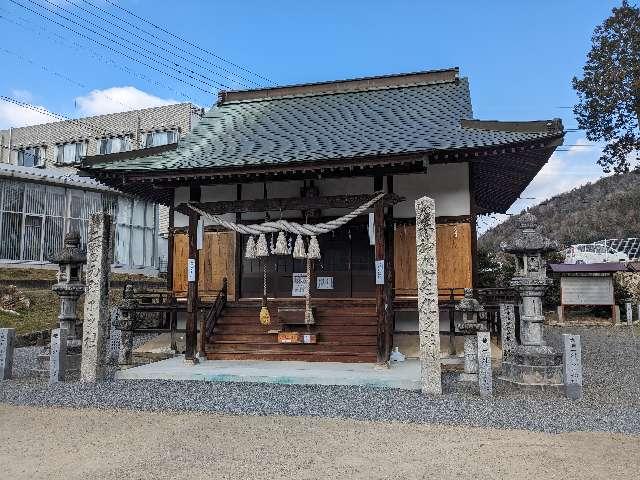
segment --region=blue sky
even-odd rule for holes
[[[462,75],[469,77],[475,118],[507,120],[562,118],[567,128],[577,126],[568,107],[576,102],[570,79],[581,71],[594,27],[620,2],[603,0],[459,1],[265,1],[125,0],[117,3],[197,45],[282,84],[317,81],[460,66]],[[163,102],[191,100],[208,107],[214,102],[216,88],[204,87],[213,92],[205,93],[88,41],[51,22],[68,22],[34,5],[38,3],[67,16],[57,6],[94,21],[103,35],[110,30],[131,39],[128,34],[78,9],[82,7],[106,17],[83,0],[15,0],[48,16],[46,20],[9,1],[0,2],[0,60],[3,66],[0,78],[0,93],[72,117],[158,104]],[[536,199],[517,202],[513,211],[602,175],[595,161],[600,153],[597,147],[569,147],[569,151],[557,153],[523,196]],[[51,120],[36,113],[0,101],[0,127]],[[102,0],[89,1],[108,12],[110,21],[130,29],[123,19],[137,25],[136,33],[145,36],[140,27],[159,35],[163,34]],[[586,144],[583,132],[569,133],[566,144]],[[209,55],[180,42],[181,46],[208,60],[224,65]],[[108,43],[80,26],[69,24],[71,28]],[[166,39],[178,44],[177,40],[165,35],[150,41]],[[152,45],[133,39],[139,44],[155,52]],[[204,72],[222,83],[230,82]],[[226,68],[240,72],[226,63]]]

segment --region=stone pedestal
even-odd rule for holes
[[[428,197],[423,197],[415,201],[416,219],[417,275],[419,324],[420,363],[422,392],[429,394],[442,394],[442,388],[439,325],[439,316],[437,279],[435,204],[434,200]]]
[[[108,373],[106,357],[106,344],[109,333],[109,322],[108,293],[110,266],[110,246],[111,216],[101,212],[92,215],[89,222],[88,235],[87,266],[86,278],[87,288],[85,296],[82,350],[81,382],[99,382],[104,380]]]
[[[12,376],[12,371],[14,351],[15,341],[15,329],[11,328],[0,328],[0,380],[9,380]]]

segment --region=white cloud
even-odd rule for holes
[[[590,182],[594,182],[606,175],[600,166],[596,163],[602,152],[602,146],[592,144],[583,138],[579,138],[565,151],[556,151],[514,204],[509,209],[508,214],[516,214],[529,207],[533,206],[558,194],[569,191]],[[509,217],[509,215],[497,214],[490,217],[482,217],[478,224],[478,232],[481,233],[500,223]]]
[[[33,109],[8,102],[0,99],[0,129],[5,129],[11,127],[16,127],[46,123],[56,121],[56,117],[39,112]],[[46,108],[42,106],[35,105],[33,106],[47,112]]]
[[[145,108],[165,105],[173,103],[180,103],[176,100],[170,99],[165,99],[149,94],[132,86],[125,86],[123,87],[113,87],[101,90],[97,89],[84,96],[79,96],[75,98],[75,103],[79,111],[82,116],[88,116],[120,112]]]

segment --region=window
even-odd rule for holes
[[[82,141],[83,142],[77,142],[60,144],[56,146],[56,151],[55,155],[56,163],[61,164],[71,164],[79,162],[82,157],[86,155],[86,142]]]
[[[98,151],[100,155],[107,154],[116,153],[130,151],[132,146],[131,137],[127,136],[118,137],[104,138],[99,140],[98,145]]]
[[[43,165],[43,158],[40,157],[45,155],[42,148],[38,147],[32,147],[18,150],[17,164],[20,166],[31,167],[35,167]]]
[[[154,204],[138,200],[133,200],[123,197],[118,197],[118,206],[116,220],[115,263],[134,266],[155,266],[156,247],[155,242],[155,226],[156,208]]]
[[[178,132],[175,128],[173,130],[149,132],[143,135],[142,144],[144,148],[146,148],[176,143],[178,139]]]

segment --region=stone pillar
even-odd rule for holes
[[[633,307],[631,302],[627,302],[626,305],[626,319],[628,327],[633,325]]]
[[[0,380],[7,380],[11,378],[12,374],[13,359],[15,342],[15,329],[11,328],[0,328]]]
[[[472,375],[477,375],[478,371],[478,342],[477,335],[465,335],[464,342],[464,370],[465,374]]]
[[[442,389],[439,327],[439,315],[437,281],[436,233],[435,212],[435,201],[428,197],[423,197],[415,201],[416,219],[417,275],[419,323],[419,334],[421,377],[421,388],[423,393],[432,394],[442,394]]]
[[[487,397],[492,395],[492,375],[491,352],[490,332],[477,332],[477,343],[478,347],[477,351],[478,365],[478,380],[480,396],[483,397]]]
[[[103,212],[91,215],[88,229],[86,287],[84,311],[81,374],[81,382],[99,382],[104,380],[107,374],[106,361],[106,343],[109,333],[109,321],[108,294],[110,266],[110,245],[111,216]]]
[[[515,323],[515,305],[511,304],[500,304],[501,338],[502,355],[503,361],[510,359],[517,344],[516,340]]]
[[[581,350],[581,341],[579,335],[563,334],[564,352],[564,379],[566,396],[574,400],[582,398],[582,373]]]
[[[67,364],[67,342],[68,332],[66,329],[58,328],[51,331],[49,378],[49,383],[61,382],[65,380]]]
[[[110,318],[110,331],[109,340],[108,357],[110,365],[117,365],[119,360],[121,345],[121,332],[119,329],[119,309],[115,307],[111,309]]]

